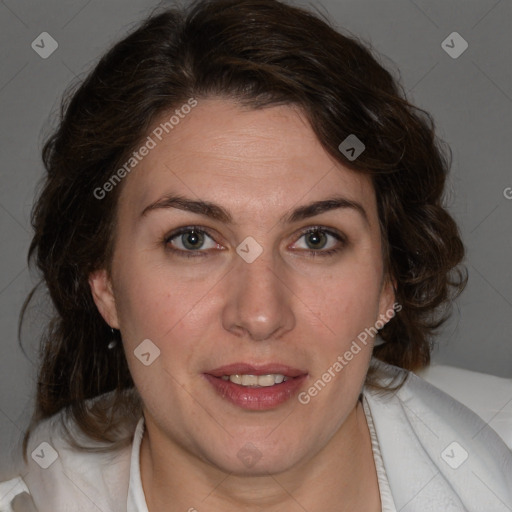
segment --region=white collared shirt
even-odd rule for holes
[[[491,427],[478,416],[458,401],[414,374],[387,364],[376,362],[383,372],[384,380],[401,375],[408,377],[403,386],[396,392],[382,392],[365,386],[363,390],[363,405],[370,433],[381,498],[383,512],[424,512],[428,510],[448,512],[510,512],[512,508],[512,451]],[[30,438],[28,448],[29,458],[28,465],[21,465],[14,478],[0,483],[0,512],[12,512],[11,501],[24,492],[30,493],[37,507],[37,512],[85,512],[101,510],[111,512],[148,512],[140,474],[140,447],[144,429],[143,417],[135,424],[132,444],[114,453],[88,453],[74,449],[64,439],[57,415],[42,423]],[[49,443],[57,456],[49,467],[43,468],[36,464],[38,456],[30,458],[30,454],[41,454],[43,442]]]

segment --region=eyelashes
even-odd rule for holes
[[[224,250],[223,246],[214,241],[214,237],[207,228],[196,226],[186,226],[173,231],[165,236],[162,242],[167,250],[178,257],[191,258],[199,258],[211,256],[211,250]],[[300,248],[298,252],[306,254],[307,257],[326,257],[335,255],[342,251],[348,244],[347,237],[343,234],[332,229],[321,226],[312,226],[301,231],[294,245],[303,238],[306,240],[306,248]],[[320,248],[314,248],[307,247],[308,243],[312,241],[314,246],[319,242],[328,241],[324,244],[320,243]],[[329,236],[334,242],[334,247],[324,248],[329,245]],[[176,247],[173,242],[177,244],[182,247]]]

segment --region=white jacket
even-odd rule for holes
[[[400,390],[394,393],[382,393],[366,386],[363,390],[363,404],[371,435],[380,489],[383,512],[512,512],[512,451],[498,434],[473,412],[461,403],[413,373],[373,360],[382,370],[384,380],[406,374],[408,378]],[[38,512],[148,512],[141,483],[139,465],[139,449],[144,427],[143,417],[136,425],[132,446],[113,453],[92,453],[76,452],[64,440],[57,415],[41,423],[29,441],[29,464],[21,466],[13,478],[0,483],[0,512],[26,512],[34,510],[23,505],[24,492],[30,494]]]

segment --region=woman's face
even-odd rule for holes
[[[111,282],[103,271],[92,274],[90,282],[98,308],[110,325],[120,329],[131,374],[142,398],[147,425],[171,446],[231,473],[279,473],[311,458],[326,446],[354,410],[367,372],[373,342],[359,343],[360,351],[349,360],[344,356],[355,339],[392,311],[394,298],[391,285],[384,279],[381,243],[375,195],[370,179],[341,166],[323,149],[305,119],[292,107],[284,106],[248,111],[225,99],[202,100],[161,140],[152,132],[171,115],[162,116],[149,134],[156,144],[125,179],[117,213],[118,223]],[[239,374],[267,376],[263,377],[225,377]],[[307,392],[317,382],[316,392]]]

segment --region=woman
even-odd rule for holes
[[[24,459],[13,478],[0,484],[1,509],[150,511],[279,511],[508,510],[512,507],[512,453],[494,431],[468,409],[410,372],[429,365],[431,336],[446,317],[450,302],[466,282],[460,265],[464,252],[458,229],[441,202],[449,163],[438,146],[430,117],[409,104],[395,81],[361,44],[336,32],[314,15],[274,0],[215,0],[155,15],[106,54],[63,109],[61,124],[43,150],[48,175],[33,211],[34,236],[31,249],[57,311],[44,339],[35,414],[24,444]]]

